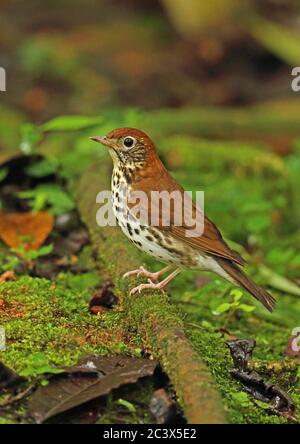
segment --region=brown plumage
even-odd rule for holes
[[[214,272],[245,289],[263,304],[271,312],[275,304],[275,299],[265,290],[250,280],[241,269],[245,262],[239,254],[228,246],[215,224],[203,214],[201,209],[191,202],[185,201],[179,209],[173,204],[170,208],[169,220],[166,225],[160,204],[151,200],[152,191],[171,193],[175,191],[184,196],[184,190],[168,172],[157,155],[155,147],[150,138],[144,132],[130,128],[120,128],[103,137],[96,136],[91,139],[108,146],[114,163],[112,180],[113,206],[118,222],[126,235],[141,249],[169,265],[160,272],[156,273],[149,272],[142,267],[126,274],[128,276],[136,274],[156,280],[169,269],[176,266],[178,268],[160,283],[154,283],[142,284],[131,291],[133,292],[140,291],[146,288],[156,288],[163,289],[168,282],[183,268],[201,269]],[[147,209],[141,205],[141,209],[148,212],[148,221],[154,220],[158,220],[158,224],[154,225],[148,224],[143,226],[136,220],[124,219],[122,204],[126,205],[126,209],[132,210],[133,205],[120,201],[119,188],[122,183],[129,192],[143,191],[148,197]],[[179,212],[182,216],[189,202],[191,203],[192,215],[196,221],[204,220],[203,234],[196,237],[187,236],[188,227],[184,222],[179,226],[174,223]]]

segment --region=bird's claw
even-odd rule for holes
[[[150,280],[152,279],[148,279],[148,283],[141,284],[136,287],[135,287],[130,291],[130,295],[136,294],[137,293],[141,294],[142,291],[146,289],[160,290],[160,291],[164,292],[164,286],[161,285],[161,283],[155,283]]]
[[[137,269],[126,272],[123,276],[123,278],[132,277],[130,276],[145,277],[151,279],[151,284],[153,279],[153,281],[157,281],[159,277],[159,273],[157,272],[152,273],[147,270],[142,266],[141,266]]]

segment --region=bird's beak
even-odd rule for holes
[[[93,136],[89,138],[94,141],[102,144],[107,146],[111,146],[111,141],[112,143],[111,139],[110,139],[105,136]]]

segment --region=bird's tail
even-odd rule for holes
[[[273,311],[276,301],[274,297],[264,289],[251,280],[249,278],[236,264],[226,259],[218,258],[217,260],[219,264],[231,278],[232,280],[240,286],[245,289],[258,300],[271,312]]]

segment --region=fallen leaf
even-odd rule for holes
[[[107,357],[93,355],[84,358],[75,366],[65,368],[65,373],[51,378],[49,384],[46,386],[39,387],[32,397],[29,406],[29,413],[39,424],[54,416],[95,399],[108,394],[113,390],[123,385],[135,383],[140,378],[153,375],[158,362],[141,358],[133,358],[121,356]]]
[[[9,247],[14,248],[22,246],[28,250],[34,250],[39,248],[44,242],[52,230],[54,223],[53,216],[45,212],[7,213],[0,212],[0,237]]]
[[[1,273],[0,279],[0,283],[8,282],[9,281],[14,280],[16,279],[16,275],[15,275],[14,271],[5,271],[2,275]]]
[[[165,424],[172,423],[176,416],[177,411],[176,407],[176,403],[171,398],[165,390],[161,388],[155,391],[152,396],[150,402],[149,408],[156,421],[157,424]]]
[[[235,369],[230,370],[231,377],[233,377],[244,385],[246,391],[252,395],[256,399],[263,402],[272,404],[271,406],[275,413],[289,418],[294,420],[295,407],[294,403],[290,397],[287,393],[277,386],[271,383],[266,382],[257,372],[253,371],[249,372],[242,371]]]
[[[118,299],[115,295],[111,290],[114,286],[112,282],[107,282],[97,290],[90,301],[89,305],[89,309],[91,313],[96,314],[100,314],[106,311],[106,309],[111,308],[118,303]]]
[[[235,340],[227,341],[226,343],[230,350],[231,356],[233,360],[235,368],[242,370],[246,370],[248,363],[252,357],[252,353],[254,349],[256,344],[254,340],[243,340],[237,339],[239,340]]]
[[[12,388],[26,381],[26,379],[15,372],[0,362],[0,389]]]
[[[102,306],[94,305],[89,308],[90,313],[95,314],[93,315],[98,315],[98,316],[107,312],[108,310],[108,309]]]
[[[255,371],[249,369],[248,366],[249,362],[252,357],[252,353],[255,347],[255,341],[251,340],[238,340],[234,341],[228,341],[227,344],[229,346],[231,354],[235,367],[229,371],[231,376],[243,384],[246,391],[259,401],[269,403],[271,407],[270,412],[295,420],[294,414],[295,412],[295,404],[288,394],[279,387],[266,381]]]

